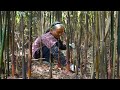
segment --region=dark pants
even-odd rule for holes
[[[44,59],[42,60],[45,61],[49,62],[50,54],[50,50],[45,46],[43,46],[42,49],[42,58],[46,58]],[[33,57],[36,59],[40,58],[40,49],[39,49],[34,53]],[[51,59],[53,63],[53,56],[51,54]]]

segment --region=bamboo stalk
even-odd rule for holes
[[[87,58],[88,45],[88,24],[89,26],[88,21],[88,12],[86,12],[85,19],[86,28],[85,33],[85,55],[84,68],[85,66],[84,70],[84,74],[86,74],[86,69],[87,65],[86,67],[88,61]]]
[[[78,62],[79,56],[78,58],[79,50],[79,43],[77,43],[78,40],[76,40],[76,48],[77,50],[76,49],[77,53],[76,58],[77,56],[76,61],[76,78],[78,74]],[[77,32],[76,39],[78,39],[78,34]]]
[[[115,27],[115,31],[113,32],[115,32],[114,37],[114,49],[113,62],[113,79],[117,78],[115,76],[115,74],[116,70],[115,72],[116,61],[117,63],[116,58],[117,60],[116,55],[117,53],[116,52],[117,40],[117,29]],[[116,21],[115,21],[116,25],[115,25],[117,28],[117,22],[116,22],[118,20],[117,15],[117,10],[116,13]]]
[[[111,11],[111,48],[110,48],[110,51],[111,51],[111,78],[114,79],[114,69],[115,69],[115,67],[113,68],[114,61],[113,61],[113,55],[114,55],[114,11]],[[114,66],[115,66],[115,65]]]
[[[24,23],[23,18],[24,20],[23,13],[25,12],[22,12],[21,15],[21,24],[20,28],[21,26],[22,36],[22,78],[25,79],[26,79],[26,69],[25,60],[25,56],[24,43]]]
[[[120,57],[120,11],[118,11],[118,22],[117,35],[117,39],[118,37],[117,42],[117,55],[118,53],[117,60],[117,78],[119,78],[119,69],[120,71],[119,67]]]
[[[105,62],[104,62],[105,60],[104,60],[105,58],[104,57],[105,57],[105,51],[104,50],[105,48],[104,36],[105,36],[105,12],[104,11],[102,12],[102,21],[101,22],[102,22],[102,29],[101,29],[101,39],[100,39],[102,41],[102,44],[101,44],[101,59],[100,62],[101,62],[101,79],[105,79]],[[101,20],[101,19],[100,20]]]
[[[50,50],[50,57],[49,58],[50,64],[49,77],[51,80],[52,76],[52,60],[53,58],[51,56],[51,47]],[[51,19],[50,17],[50,25],[51,23],[52,17]],[[58,56],[58,58],[59,58],[59,57]]]
[[[43,32],[42,24],[42,20],[43,16],[42,17],[42,12],[40,12],[40,21],[41,25],[40,28],[40,32],[39,36],[41,36]],[[43,55],[42,50],[42,41],[41,39],[40,46],[40,57],[41,59]],[[42,58],[41,60],[39,59],[40,60],[40,64],[42,64]]]
[[[6,10],[4,13],[4,17],[3,15],[4,18],[2,26],[3,24],[3,31],[2,38],[2,42],[0,48],[0,78],[2,78],[3,71],[4,69],[3,56],[4,48],[5,44],[6,30],[6,21],[7,23]]]
[[[67,31],[67,43],[66,41],[67,45],[67,50],[66,51],[67,57],[66,55],[67,60],[67,64],[66,68],[67,66],[67,71],[71,70],[70,69],[70,60],[69,62],[70,57],[70,53],[68,52],[70,52],[69,47],[69,37],[70,39],[69,33],[69,29]],[[67,12],[68,16],[67,21],[68,19],[67,24],[67,28],[69,28],[68,26],[70,25],[70,18],[69,11]]]
[[[50,49],[50,55],[49,59],[50,63],[50,67],[49,74],[50,72],[49,76],[50,74],[49,78],[51,79],[53,77],[52,74],[52,64],[51,51],[51,47]]]
[[[116,11],[116,19],[115,24],[116,22],[116,26],[115,30],[116,28],[115,33],[115,40],[114,45],[115,43],[114,47],[114,51],[115,51],[114,55],[115,63],[117,65],[115,65],[117,70],[117,66],[118,61],[117,56],[117,47],[116,49],[117,45],[117,35],[118,23],[118,11]],[[116,74],[116,78],[120,78],[117,76],[117,71],[116,69],[115,76]]]
[[[96,79],[99,79],[99,65],[100,57],[99,54],[100,56],[99,51],[99,36],[98,23],[99,23],[98,20],[98,12],[97,11],[95,12],[96,16]]]
[[[95,18],[94,20],[95,16],[93,14],[92,21],[92,34],[93,44],[92,42],[93,46],[93,56],[92,54],[93,58],[93,62],[92,71],[91,78],[94,79],[95,77],[95,52],[94,54],[95,50],[95,21],[94,23]]]
[[[31,65],[32,53],[32,11],[30,11],[30,21],[28,22],[30,22],[29,35],[29,48],[28,61],[28,80],[31,76]]]
[[[9,76],[9,39],[10,27],[10,11],[8,11],[8,24],[7,31],[8,29],[7,34],[7,76]]]
[[[14,56],[15,58],[14,53],[14,49],[15,51],[14,46],[14,31],[15,27],[14,29],[15,23],[15,12],[13,10],[12,15],[12,76],[14,79],[15,71],[15,60]]]

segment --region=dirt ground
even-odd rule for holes
[[[50,68],[49,64],[45,63],[41,64],[37,61],[38,62],[34,61],[33,65],[34,64],[32,67],[32,74],[31,79],[50,79],[49,76],[50,78],[50,70],[49,72]],[[59,67],[58,69],[56,64],[55,63],[52,67],[52,78],[51,79],[74,79],[79,78],[80,80],[80,75],[78,75],[76,76],[75,72],[66,72],[66,70],[64,69],[61,70]]]
[[[91,75],[92,65],[93,61],[92,63],[92,57],[91,59],[92,55],[91,51],[92,53],[92,49],[91,47],[88,51],[88,58],[87,67],[86,71],[87,70],[85,74],[81,75],[81,69],[82,71],[81,67],[78,72],[78,75],[76,75],[75,71],[74,73],[70,72],[66,72],[65,69],[56,68],[57,64],[56,66],[57,63],[54,63],[52,66],[52,77],[51,79],[90,79],[92,74]],[[32,62],[32,66],[31,77],[30,79],[50,79],[50,73],[49,69],[50,71],[50,67],[49,63],[44,62],[41,64],[40,65],[40,61],[33,60]],[[17,76],[16,74],[14,78],[13,78],[11,74],[9,78],[8,76],[7,79],[22,79],[22,70],[18,70],[20,71]],[[83,56],[82,58],[84,62],[84,54],[84,53],[81,54],[83,54],[82,56]]]

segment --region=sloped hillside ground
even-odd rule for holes
[[[74,73],[70,72],[67,73],[64,68],[63,70],[56,68],[57,64],[58,63],[54,63],[54,65],[52,67],[52,77],[53,75],[52,79],[90,79],[91,77],[91,75],[92,71],[91,73],[93,63],[92,60],[93,60],[92,57],[92,48],[91,46],[88,50],[88,60],[87,64],[86,73],[83,75],[81,75],[81,69],[79,69],[78,74],[77,76],[75,72]],[[51,66],[47,63],[43,62],[43,64],[39,64],[41,63],[38,61],[33,61],[32,66],[32,77],[30,78],[35,79],[49,79],[50,73],[49,75],[50,71],[49,73],[50,67]],[[82,54],[83,57],[83,61],[84,59],[84,52],[83,55]],[[75,52],[74,53],[75,55]]]
[[[43,64],[41,64],[37,61],[34,61],[33,65],[32,66],[32,75],[31,79],[49,79],[50,74],[49,69],[50,71],[50,65],[46,63],[43,62]],[[55,64],[53,65],[52,66],[52,78],[50,79],[75,79],[76,78],[76,74],[71,72],[66,72],[64,68],[62,71],[59,67],[58,69],[56,64]]]
[[[87,53],[88,59],[87,66],[85,74],[81,75],[81,67],[78,71],[78,75],[76,75],[75,71],[74,73],[72,72],[66,72],[64,68],[62,70],[59,68],[57,68],[57,63],[55,62],[52,66],[52,76],[51,80],[52,79],[90,79],[91,77],[91,75],[92,71],[91,73],[93,63],[92,61],[93,59],[92,54],[93,50],[92,52],[92,48],[91,46],[88,50],[88,55]],[[50,67],[49,63],[43,62],[41,65],[40,61],[33,60],[32,62],[32,66],[31,77],[30,79],[49,79],[51,78],[49,78],[50,74],[49,69],[50,71]],[[14,78],[12,76],[13,75],[9,75],[11,76],[7,78],[7,79],[22,79],[22,71],[21,67],[22,67],[22,62],[20,62],[21,64],[19,67],[19,71],[17,76],[16,74]],[[84,54],[84,51],[82,51],[82,56],[83,62],[85,58]],[[73,53],[74,54],[76,54],[75,50]],[[11,72],[9,73],[11,74]]]

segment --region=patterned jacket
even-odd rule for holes
[[[58,40],[49,32],[44,34],[40,37],[40,36],[36,39],[32,45],[32,52],[33,56],[35,52],[36,51],[40,48],[40,44],[42,41],[42,45],[48,46],[46,47],[50,49],[51,49],[51,53],[56,60],[58,59],[58,54],[59,52],[60,56],[61,63],[65,64],[65,58],[64,54],[60,51],[59,50],[59,49],[64,50],[66,49],[66,45],[63,45],[62,41],[60,40]]]

